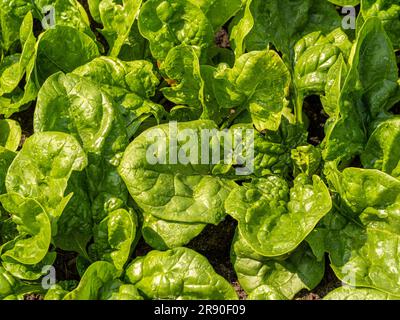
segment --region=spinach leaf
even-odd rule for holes
[[[324,273],[324,261],[319,262],[312,253],[305,243],[301,245],[293,252],[289,255],[273,258],[269,258],[261,255],[255,252],[239,231],[237,231],[232,244],[231,253],[231,260],[241,285],[249,295],[249,299],[284,300],[293,298],[295,294],[304,289],[312,289],[318,285],[322,278]]]
[[[332,206],[329,191],[321,179],[317,176],[313,176],[312,181],[306,176],[301,174],[294,180],[294,186],[291,190],[284,179],[274,176],[265,178],[255,179],[251,182],[233,190],[227,199],[225,205],[226,211],[239,222],[239,231],[241,235],[249,244],[254,251],[264,256],[274,257],[283,255],[296,249],[299,245],[315,227],[319,221],[323,217],[330,211]]]
[[[243,107],[249,111],[253,122],[257,130],[262,131],[267,129],[276,131],[279,127],[283,110],[288,104],[286,98],[288,94],[290,79],[290,73],[277,53],[270,50],[263,51],[253,51],[243,55],[237,59],[233,68],[229,68],[225,65],[220,65],[215,75],[216,80],[214,84],[215,97],[222,108],[237,108],[242,111]],[[264,73],[259,71],[264,69]]]
[[[177,124],[177,133],[167,125],[160,125],[143,133],[132,142],[126,150],[118,171],[125,182],[132,197],[145,213],[153,215],[161,219],[172,221],[194,223],[206,223],[217,224],[225,218],[224,201],[228,195],[234,183],[228,180],[212,175],[212,166],[208,164],[201,164],[201,154],[192,151],[188,164],[150,164],[147,160],[148,152],[156,152],[165,150],[170,143],[177,146],[169,152],[176,152],[185,145],[185,141],[180,141],[176,138],[185,133],[184,129],[192,129],[198,138],[201,137],[201,129],[216,130],[216,125],[211,121],[198,121]],[[193,142],[197,137],[191,136]],[[170,156],[168,150],[166,156]]]
[[[150,0],[145,2],[140,11],[139,18],[139,28],[140,32],[150,43],[150,49],[154,58],[160,61],[164,61],[170,49],[180,44],[186,44],[196,47],[199,55],[207,49],[213,38],[213,27],[201,9],[188,0]]]
[[[190,249],[184,248],[177,248],[165,252],[157,251],[152,251],[145,256],[136,258],[126,270],[126,279],[131,283],[135,285],[141,294],[150,299],[176,299],[180,300],[199,299],[218,299],[236,300],[237,296],[234,290],[226,280],[216,273],[205,257]],[[165,281],[159,282],[160,278],[165,279]]]

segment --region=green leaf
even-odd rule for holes
[[[85,10],[83,6],[76,0],[34,0],[35,4],[42,14],[44,14],[43,10],[46,6],[50,6],[54,8],[54,19],[55,25],[60,26],[67,26],[72,27],[86,34],[95,40],[95,34],[91,31],[89,19]],[[39,17],[43,20],[44,16]],[[51,24],[49,27],[52,28]]]
[[[126,270],[126,277],[146,298],[153,299],[194,300],[198,299],[229,300],[236,300],[237,296],[234,290],[226,280],[216,273],[206,258],[192,250],[185,248],[177,248],[165,252],[157,251],[152,251],[145,256],[136,258]]]
[[[22,264],[14,260],[8,256],[5,257],[2,262],[3,267],[13,276],[18,279],[27,280],[37,280],[44,275],[42,271],[45,266],[53,265],[55,261],[57,256],[56,252],[48,252],[45,256],[39,263],[32,265]]]
[[[377,169],[396,177],[400,177],[400,117],[395,116],[378,122],[369,139],[364,151],[361,156],[361,161],[364,168]]]
[[[264,51],[254,51],[243,55],[235,61],[235,66],[231,69],[225,65],[221,65],[216,72],[215,77],[214,89],[217,100],[222,108],[246,108],[250,113],[254,124],[257,130],[262,131],[266,129],[275,131],[279,128],[283,111],[288,104],[286,97],[288,94],[290,79],[290,73],[279,56],[275,51],[266,50]]]
[[[116,281],[109,282],[102,290],[101,300],[143,300],[143,298],[140,294],[135,286],[128,284],[124,284],[119,280],[114,280]]]
[[[380,19],[393,45],[396,49],[400,49],[400,2],[397,0],[361,0],[361,11],[362,19],[366,20],[370,17],[376,17]]]
[[[33,33],[33,18],[31,13],[29,11],[22,22],[19,33],[20,33],[20,39],[22,50],[21,54],[14,54],[5,58],[0,65],[0,96],[14,91],[23,77],[30,62],[34,58],[36,39]]]
[[[251,248],[250,244],[242,236],[240,232],[236,232],[231,249],[231,260],[242,288],[249,294],[249,299],[258,299],[275,300],[292,299],[297,293],[303,289],[311,290],[317,286],[322,279],[324,274],[324,261],[318,262],[307,245],[303,244],[298,247],[294,252],[287,256],[272,258],[268,258],[258,254]]]
[[[77,288],[70,292],[64,296],[63,300],[99,300],[101,296],[103,288],[110,282],[116,279],[119,275],[115,267],[111,263],[103,261],[98,261],[89,266],[82,278]]]
[[[0,0],[0,8],[1,42],[3,47],[7,52],[19,39],[19,33],[22,22],[29,11],[33,9],[33,5],[32,1],[28,0],[11,1],[7,0]]]
[[[132,244],[135,238],[136,230],[138,222],[134,212],[129,212],[123,209],[120,209],[109,213],[107,217],[102,220],[94,229],[94,243],[91,248],[97,257],[99,259],[111,262],[118,270],[122,270],[130,255]]]
[[[16,155],[14,152],[8,150],[1,146],[0,147],[0,195],[6,192],[5,185],[5,181],[8,169],[10,166]]]
[[[172,80],[173,84],[169,87],[163,88],[161,91],[166,98],[178,105],[187,105],[191,107],[200,109],[204,103],[204,83],[201,74],[199,59],[194,48],[186,45],[179,45],[170,50],[165,60],[161,65],[160,70],[170,82]]]
[[[104,27],[101,32],[107,40],[110,47],[110,56],[117,57],[119,54],[123,45],[128,37],[133,24],[139,12],[143,0],[125,0],[121,1],[109,0],[101,0],[99,3],[99,12],[101,21]]]
[[[155,103],[150,100],[155,94],[159,81],[154,71],[153,65],[147,61],[141,60],[125,62],[109,57],[99,57],[84,65],[76,69],[73,73],[78,75],[95,83],[99,86],[120,106],[120,110],[125,120],[129,136],[133,136],[143,121],[153,115],[158,122],[167,115],[162,106]]]
[[[72,27],[66,26],[57,26],[56,27],[48,30],[39,36],[37,47],[36,70],[37,80],[41,86],[49,76],[60,71],[67,73],[99,56],[99,51],[95,42],[87,35]]]
[[[280,52],[292,58],[294,44],[305,35],[314,31],[320,31],[325,34],[340,26],[340,17],[336,12],[334,6],[325,1],[315,0],[275,0],[271,1],[257,0],[252,0],[250,7],[254,21],[254,26],[249,34],[246,38],[246,46],[249,51],[254,50],[265,50],[271,42]]]
[[[44,295],[44,300],[62,300],[64,297],[68,292],[76,287],[76,282],[78,281],[72,280],[68,280],[64,281],[61,281],[54,285],[47,291],[45,297]]]
[[[246,5],[244,9],[239,15],[235,17],[232,23],[232,26],[230,34],[230,39],[231,45],[234,50],[236,57],[239,57],[245,53],[245,39],[249,33],[250,33],[254,26],[254,20],[250,7],[251,9],[252,0],[247,0]]]
[[[55,131],[70,133],[79,141],[83,149],[88,155],[88,165],[86,171],[89,195],[93,202],[93,207],[97,207],[99,212],[92,212],[99,217],[98,222],[102,220],[108,212],[118,209],[126,202],[128,195],[127,189],[116,171],[117,166],[128,143],[127,133],[121,115],[110,97],[105,93],[94,83],[73,74],[64,75],[60,72],[50,77],[40,90],[34,118],[34,127],[36,132]]]
[[[187,244],[194,238],[200,234],[206,225],[204,224],[198,224],[168,221],[156,218],[150,214],[145,214],[142,229],[142,234],[147,244],[148,244],[153,248],[159,250],[165,250],[183,246]]]
[[[343,286],[345,287],[340,287],[328,293],[324,298],[324,300],[383,300],[399,300],[400,298],[399,296],[395,296],[384,292],[369,288],[357,288],[349,287]]]
[[[201,164],[201,154],[192,151],[190,155],[189,164],[173,163],[174,161],[164,164],[155,159],[157,163],[151,164],[147,159],[155,157],[162,160],[164,151],[167,159],[179,150],[183,151],[182,147],[189,146],[197,148],[201,134],[201,130],[217,130],[216,125],[211,121],[198,121],[176,124],[177,132],[173,132],[175,127],[168,124],[158,126],[146,131],[136,138],[127,148],[118,171],[125,182],[131,195],[142,210],[147,214],[151,214],[158,218],[171,221],[193,223],[206,223],[217,224],[223,220],[225,216],[223,205],[224,201],[233,185],[232,182],[212,175],[212,166],[208,164]],[[189,145],[186,141],[179,140],[178,136],[188,132],[186,129],[191,129]],[[214,139],[214,147],[220,148],[219,142],[215,142],[216,135],[208,139]],[[168,148],[171,143],[177,147]]]
[[[48,132],[44,133],[37,133],[26,140],[21,151],[17,155],[9,168],[6,180],[6,188],[8,193],[17,193],[24,197],[37,200],[51,218],[52,219],[58,219],[71,196],[64,196],[68,181],[73,171],[82,171],[87,164],[87,158],[79,144],[73,137],[64,133],[56,132]]]
[[[327,233],[325,240],[325,246],[330,255],[332,268],[339,279],[352,286],[374,288],[393,295],[400,295],[400,290],[396,284],[399,280],[399,271],[397,267],[397,245],[399,237],[399,223],[398,214],[400,206],[400,181],[382,172],[375,170],[352,168],[346,168],[338,177],[335,187],[341,198],[342,205],[324,222]]]
[[[323,155],[325,160],[345,159],[347,160],[362,152],[366,139],[365,127],[368,123],[368,117],[374,119],[382,112],[389,110],[395,103],[399,88],[398,79],[398,70],[392,45],[383,28],[379,18],[370,18],[365,23],[358,34],[356,42],[353,47],[349,61],[350,69],[342,88],[334,117],[329,120],[326,126],[326,136],[323,144],[325,149]]]
[[[12,241],[1,246],[1,258],[7,262],[8,258],[23,264],[34,265],[43,260],[49,249],[51,238],[51,226],[48,214],[42,206],[36,200],[27,198],[15,193],[10,193],[0,196],[0,200],[5,210],[12,214],[13,222],[18,225],[19,236]]]
[[[8,120],[0,120],[0,146],[14,152],[18,149],[21,139],[21,128],[18,122],[17,121],[6,119]]]
[[[201,9],[187,0],[150,0],[145,2],[140,11],[139,18],[139,28],[140,32],[150,43],[150,49],[154,58],[161,61],[165,59],[170,49],[181,44],[186,44],[196,47],[200,56],[203,51],[209,47],[213,40],[213,29],[211,24]]]
[[[74,172],[69,179],[66,194],[74,193],[64,210],[57,224],[57,233],[53,238],[54,244],[59,248],[66,251],[74,251],[86,257],[87,257],[86,247],[93,234],[92,230],[93,226],[93,221],[90,198],[87,193],[87,185],[84,173],[82,172]]]
[[[189,0],[194,4],[201,8],[212,25],[215,32],[219,30],[218,29],[225,25],[225,23],[239,11],[241,7],[245,0]]]
[[[290,252],[297,248],[318,223],[331,209],[332,205],[329,192],[323,181],[317,176],[313,176],[312,183],[306,175],[301,174],[294,180],[294,187],[290,190],[285,180],[274,176],[254,180],[250,183],[233,190],[225,202],[226,211],[239,222],[239,229],[240,233],[253,249],[263,256],[276,257]]]

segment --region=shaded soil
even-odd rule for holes
[[[217,226],[212,225],[208,225],[200,235],[191,241],[188,245],[188,247],[200,253],[206,257],[217,273],[221,275],[232,284],[240,298],[243,299],[247,298],[246,294],[238,282],[237,278],[230,260],[230,251],[232,240],[234,236],[237,225],[237,222],[228,215],[225,220]]]
[[[21,148],[26,139],[33,134],[34,130],[33,128],[33,124],[34,108],[32,107],[24,111],[18,112],[11,116],[11,119],[18,121],[20,125],[22,130],[22,134],[20,143],[19,148]]]
[[[57,281],[72,280],[79,280],[80,278],[77,269],[76,265],[76,261],[78,254],[74,252],[68,252],[58,249],[57,250],[57,256],[56,260],[54,264],[55,270],[56,268]]]
[[[309,135],[308,142],[313,145],[319,145],[323,140],[325,136],[324,128],[325,124],[328,119],[328,115],[324,111],[319,96],[310,96],[305,99],[303,106],[303,110],[309,120],[310,124],[308,129]]]
[[[215,42],[218,47],[223,48],[230,48],[231,46],[229,38],[229,35],[226,29],[225,28],[221,28],[221,30],[217,32],[216,36],[215,37]]]

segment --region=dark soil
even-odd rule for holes
[[[57,249],[57,256],[56,260],[54,264],[55,270],[56,268],[57,281],[72,280],[79,280],[80,278],[76,266],[76,259],[78,254],[74,252],[68,252],[61,250]]]
[[[309,129],[308,127],[309,135],[308,142],[313,145],[319,145],[323,140],[325,136],[324,127],[327,120],[328,116],[324,111],[319,96],[310,96],[305,99],[303,106],[303,110],[309,120],[310,124]]]
[[[220,31],[218,31],[215,37],[215,42],[218,47],[223,48],[230,48],[231,46],[229,38],[229,35],[226,29],[225,28],[221,28]]]
[[[22,135],[20,143],[19,148],[21,148],[26,139],[33,134],[34,131],[33,126],[33,117],[34,109],[32,108],[28,108],[27,110],[16,113],[15,114],[11,116],[11,119],[18,121],[21,127],[22,131]]]
[[[39,294],[28,294],[24,296],[24,300],[43,300],[43,296]]]
[[[200,235],[191,241],[188,245],[188,247],[200,253],[206,257],[214,268],[218,274],[222,275],[226,279],[233,285],[240,298],[243,299],[247,298],[246,294],[238,282],[237,278],[230,260],[230,251],[232,240],[234,236],[237,225],[237,222],[228,215],[225,220],[217,226],[212,225],[208,225]]]

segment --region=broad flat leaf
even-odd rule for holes
[[[152,248],[159,250],[165,250],[183,246],[187,244],[194,238],[202,232],[206,225],[204,224],[199,224],[176,222],[168,221],[156,218],[150,214],[145,214],[142,229],[142,233],[145,240]]]
[[[340,26],[340,18],[336,11],[334,6],[326,1],[316,0],[274,0],[270,1],[258,0],[252,0],[250,8],[254,21],[254,26],[249,34],[246,38],[246,46],[249,51],[256,50],[264,50],[271,42],[279,51],[291,58],[294,44],[303,36],[314,31],[320,31],[325,34]]]
[[[169,81],[173,81],[173,85],[162,89],[163,95],[169,100],[178,105],[187,105],[194,108],[201,109],[204,103],[204,83],[201,74],[199,59],[193,47],[185,45],[180,45],[170,50],[165,60],[162,64],[160,70]]]
[[[225,25],[225,23],[239,11],[242,5],[245,0],[189,0],[194,4],[201,8],[204,13],[213,26],[214,31],[218,31],[218,29]]]
[[[197,48],[199,54],[205,50],[213,40],[213,29],[211,24],[201,9],[187,0],[150,0],[145,2],[140,11],[139,18],[139,29],[141,33],[150,43],[150,47],[153,57],[158,60],[163,61],[166,57],[170,49],[181,44],[185,44],[193,46]]]
[[[104,28],[100,30],[106,39],[110,47],[110,56],[116,57],[120,54],[121,49],[128,37],[133,24],[139,12],[140,7],[142,3],[142,0],[125,0],[121,1],[109,0],[90,0],[88,5],[93,16],[96,21],[103,24]]]
[[[57,224],[58,233],[53,239],[56,246],[61,249],[67,251],[75,251],[83,256],[87,257],[86,246],[89,241],[92,237],[93,220],[90,199],[87,193],[87,186],[84,172],[74,172],[69,179],[66,194],[74,193],[72,197],[65,208]]]
[[[24,18],[29,11],[33,9],[33,5],[32,1],[28,0],[11,1],[9,0],[0,0],[0,9],[1,39],[2,45],[7,52],[19,39],[19,33],[21,24]]]
[[[5,185],[5,181],[8,169],[14,159],[16,155],[15,153],[1,146],[0,147],[0,194],[2,194],[6,192]],[[1,210],[0,212],[0,218],[1,216]]]
[[[133,136],[142,122],[152,115],[159,123],[166,114],[164,107],[150,100],[155,94],[159,81],[154,71],[153,65],[150,62],[142,60],[124,62],[115,58],[107,57],[99,57],[73,71],[76,74],[97,84],[120,106],[120,110],[125,120],[129,136]]]
[[[184,248],[177,248],[165,252],[157,251],[152,251],[145,256],[136,258],[126,270],[126,279],[131,283],[135,285],[146,298],[153,299],[194,300],[198,299],[233,300],[238,298],[233,288],[226,280],[216,273],[206,258],[190,249]]]
[[[335,188],[339,192],[343,205],[324,222],[327,235],[325,237],[325,246],[330,255],[332,267],[339,279],[352,286],[374,288],[393,295],[400,295],[398,284],[400,280],[400,274],[397,259],[399,232],[400,185],[400,181],[378,170],[347,168],[336,177]]]
[[[122,180],[118,175],[116,168],[128,143],[127,134],[122,117],[109,96],[105,93],[94,83],[73,74],[64,75],[60,72],[50,77],[40,90],[34,117],[34,127],[36,132],[55,131],[70,133],[79,141],[84,150],[88,155],[88,165],[86,171],[89,195],[98,211],[92,213],[99,216],[98,222],[104,218],[108,212],[118,209],[126,202],[128,193]]]
[[[17,87],[23,77],[30,62],[34,58],[36,39],[33,33],[33,18],[31,13],[29,11],[22,22],[19,33],[20,33],[20,41],[22,49],[22,53],[8,56],[0,63],[0,96],[13,92]]]
[[[56,252],[49,251],[43,259],[39,263],[31,265],[19,263],[8,256],[5,257],[2,262],[3,267],[13,276],[18,279],[27,280],[36,280],[40,279],[44,275],[42,271],[45,266],[53,265],[55,261],[57,256]]]
[[[400,48],[400,0],[361,0],[361,12],[362,20],[366,20],[370,17],[376,17],[381,20],[386,32],[391,40],[393,45],[396,49]]]
[[[361,153],[366,142],[365,126],[367,125],[368,115],[373,119],[377,117],[379,113],[389,110],[395,103],[399,88],[398,79],[398,71],[395,55],[390,41],[385,32],[379,19],[370,17],[365,23],[358,34],[357,40],[353,48],[349,61],[350,69],[342,88],[334,117],[330,118],[326,126],[326,135],[324,143],[324,160],[349,159],[356,155]]]
[[[212,165],[201,163],[201,153],[192,151],[183,158],[183,150],[188,147],[197,150],[201,135],[201,130],[217,130],[216,125],[211,121],[200,120],[186,123],[175,123],[177,130],[175,137],[174,126],[168,124],[155,127],[146,131],[136,138],[127,148],[118,171],[125,182],[131,195],[142,210],[147,214],[151,214],[161,219],[178,222],[219,224],[225,217],[224,202],[234,183],[216,176],[212,176]],[[189,145],[186,140],[178,137],[189,132],[185,129],[191,129]],[[220,149],[219,141],[215,143],[216,135],[208,139],[214,139],[214,143]],[[180,149],[181,156],[174,161],[174,153],[177,157]],[[164,165],[162,160],[164,151],[166,156]],[[188,160],[187,164],[182,164],[181,159]],[[177,146],[169,148],[170,143]]]
[[[66,26],[57,26],[56,27],[48,30],[39,36],[37,47],[36,69],[37,81],[42,85],[49,76],[60,71],[67,73],[99,56],[99,50],[94,40],[87,35],[72,27]]]

